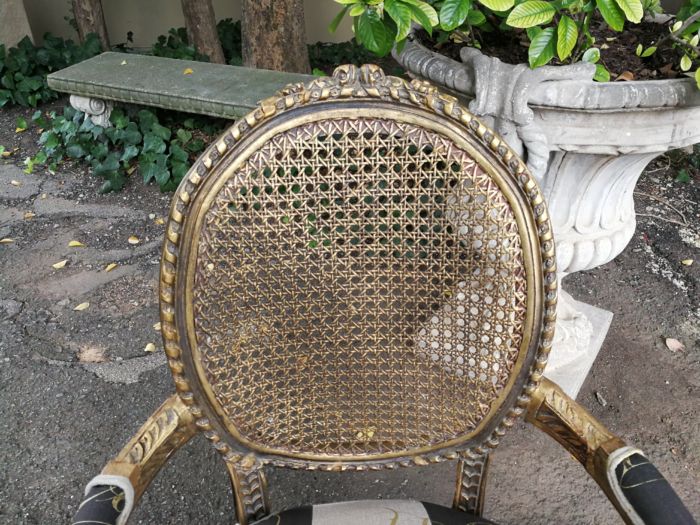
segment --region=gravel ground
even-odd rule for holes
[[[173,389],[154,324],[158,321],[156,286],[160,243],[164,227],[156,220],[166,215],[170,197],[134,180],[119,194],[98,195],[100,182],[80,169],[66,168],[52,176],[40,170],[30,176],[21,171],[21,159],[35,151],[36,131],[15,134],[15,118],[32,112],[20,109],[0,109],[0,143],[15,153],[0,161],[0,238],[13,237],[14,243],[0,245],[0,411],[5,418],[0,433],[0,524],[66,523],[78,504],[83,484],[97,472]],[[579,401],[615,432],[644,449],[671,481],[696,516],[700,514],[700,404],[697,397],[700,384],[700,181],[674,182],[674,169],[664,156],[651,165],[637,188],[638,229],[628,248],[615,260],[595,270],[572,275],[564,283],[573,297],[614,312],[615,317],[602,350],[579,396]],[[609,503],[579,465],[549,438],[520,423],[494,452],[485,515],[506,524],[597,524],[620,523]],[[196,437],[177,454],[148,490],[130,523],[230,523],[233,510],[226,471],[204,438]],[[275,510],[305,502],[323,502],[341,499],[411,497],[448,504],[453,486],[452,463],[393,472],[343,475],[280,471],[268,472]],[[686,350],[672,353],[663,342],[668,336],[683,342]],[[70,240],[80,240],[85,247],[68,248]],[[150,342],[158,347],[154,354],[143,351]],[[89,301],[89,308],[75,312],[74,306]],[[103,268],[114,261],[118,267],[107,273]],[[67,259],[64,268],[54,269],[52,264]],[[137,245],[127,243],[132,234],[140,238]],[[689,267],[680,263],[684,259],[695,259]]]

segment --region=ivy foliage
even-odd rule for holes
[[[46,118],[38,110],[33,117],[34,123],[45,130],[40,137],[41,150],[36,156],[25,161],[27,171],[32,171],[35,165],[46,165],[51,172],[64,160],[77,160],[90,164],[93,174],[105,179],[100,191],[107,192],[121,189],[131,174],[138,170],[145,183],[156,182],[163,192],[175,189],[189,169],[194,158],[202,151],[212,135],[221,129],[220,125],[209,123],[203,126],[196,117],[173,120],[174,125],[168,126],[167,118],[162,120],[154,112],[143,109],[131,114],[115,109],[110,116],[112,126],[107,128],[94,124],[85,114],[67,106],[61,116],[51,112]]]
[[[41,102],[45,102],[57,99],[59,94],[48,88],[46,77],[49,73],[59,70],[91,57],[102,52],[98,37],[93,34],[89,35],[83,44],[77,44],[72,41],[53,36],[47,33],[44,37],[44,42],[42,46],[35,46],[27,36],[21,40],[16,47],[6,49],[5,45],[0,45],[0,107],[16,104],[29,107],[35,107]]]
[[[151,50],[152,55],[169,58],[209,62],[209,56],[199,53],[189,41],[186,29],[182,27],[170,29],[167,35],[160,35]],[[230,65],[242,65],[241,23],[228,18],[217,22],[217,30],[226,61]]]

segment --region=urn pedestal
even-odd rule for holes
[[[634,234],[636,225],[633,195],[634,188],[645,167],[657,156],[669,150],[700,142],[700,92],[692,79],[599,83],[592,81],[595,66],[582,63],[569,66],[547,66],[532,70],[526,64],[510,65],[485,55],[473,48],[462,49],[460,62],[430,51],[415,40],[394,56],[411,75],[428,80],[461,99],[473,113],[501,134],[511,147],[523,157],[542,188],[549,210],[555,234],[560,292],[555,340],[545,374],[560,384],[569,395],[576,397],[599,351],[613,317],[611,312],[576,300],[561,288],[561,281],[569,274],[594,268],[610,261],[623,251]]]

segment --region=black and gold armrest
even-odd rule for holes
[[[696,522],[668,482],[639,449],[629,446],[608,430],[580,405],[566,395],[556,384],[543,377],[526,412],[526,419],[552,437],[568,450],[584,467],[600,486],[626,522],[632,525],[695,525]],[[73,525],[107,524],[125,525],[130,513],[151,481],[170,456],[197,432],[191,415],[176,394],[170,398],[160,407],[114,460],[107,464],[100,475],[91,480],[85,491],[85,498],[74,519]]]
[[[73,520],[73,525],[124,525],[140,497],[168,459],[195,434],[196,430],[191,413],[177,395],[173,395],[162,404],[114,459],[107,463],[100,474],[91,480],[86,487],[84,499]]]
[[[692,525],[696,523],[669,483],[639,449],[630,446],[613,434],[580,405],[565,394],[555,383],[543,378],[533,397],[526,413],[526,419],[552,437],[571,453],[584,467],[600,486],[626,522],[632,525]]]

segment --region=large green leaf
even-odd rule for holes
[[[553,27],[549,27],[542,30],[532,41],[529,47],[528,55],[530,66],[533,69],[547,64],[555,55],[556,47],[556,37],[555,30]]]
[[[597,7],[606,23],[615,31],[622,31],[625,20],[624,14],[615,1],[616,0],[596,0]]]
[[[486,22],[486,18],[484,14],[479,10],[471,9],[467,16],[467,21],[470,25],[475,26],[480,26]]]
[[[333,19],[329,25],[328,29],[330,33],[334,33],[337,29],[340,23],[347,12],[350,6],[345,6]]]
[[[432,35],[432,28],[439,24],[438,14],[433,7],[419,0],[403,0],[404,3],[408,5],[412,15],[412,19],[423,27],[428,33]]]
[[[570,56],[577,43],[578,35],[578,29],[576,24],[569,16],[562,16],[557,28],[557,53],[560,60],[563,61]]]
[[[408,5],[402,3],[398,0],[385,0],[384,5],[385,12],[393,19],[397,27],[397,33],[395,39],[398,41],[403,40],[408,34],[410,32],[412,17],[411,11]]]
[[[144,144],[142,150],[143,153],[157,153],[159,154],[164,152],[166,148],[166,145],[163,139],[153,134],[146,134],[144,137]]]
[[[513,7],[515,0],[479,0],[480,3],[485,6],[494,11],[506,11]]]
[[[108,155],[103,162],[95,162],[93,173],[94,175],[106,177],[118,171],[120,167],[119,161],[119,157],[118,153],[114,152]]]
[[[386,55],[390,50],[393,44],[393,35],[377,13],[373,10],[368,10],[354,20],[357,20],[356,31],[356,35],[366,48],[380,56]]]
[[[641,0],[615,0],[617,4],[624,13],[628,20],[634,23],[639,23],[642,18],[644,13],[644,9]]]
[[[87,154],[86,153],[83,147],[80,144],[74,143],[69,145],[66,149],[66,155],[71,158],[77,159],[83,157]]]
[[[600,60],[600,48],[589,48],[589,49],[585,51],[582,57],[582,61],[594,64]]]
[[[540,0],[530,0],[518,5],[512,10],[507,19],[507,24],[512,27],[523,28],[527,28],[536,26],[550,22],[556,13],[556,9],[548,2]]]
[[[593,80],[600,82],[608,82],[610,79],[610,74],[606,68],[601,64],[596,64],[596,70],[594,75]]]
[[[443,30],[450,31],[462,25],[467,17],[471,4],[471,0],[445,0],[442,5],[439,14],[440,25]]]

